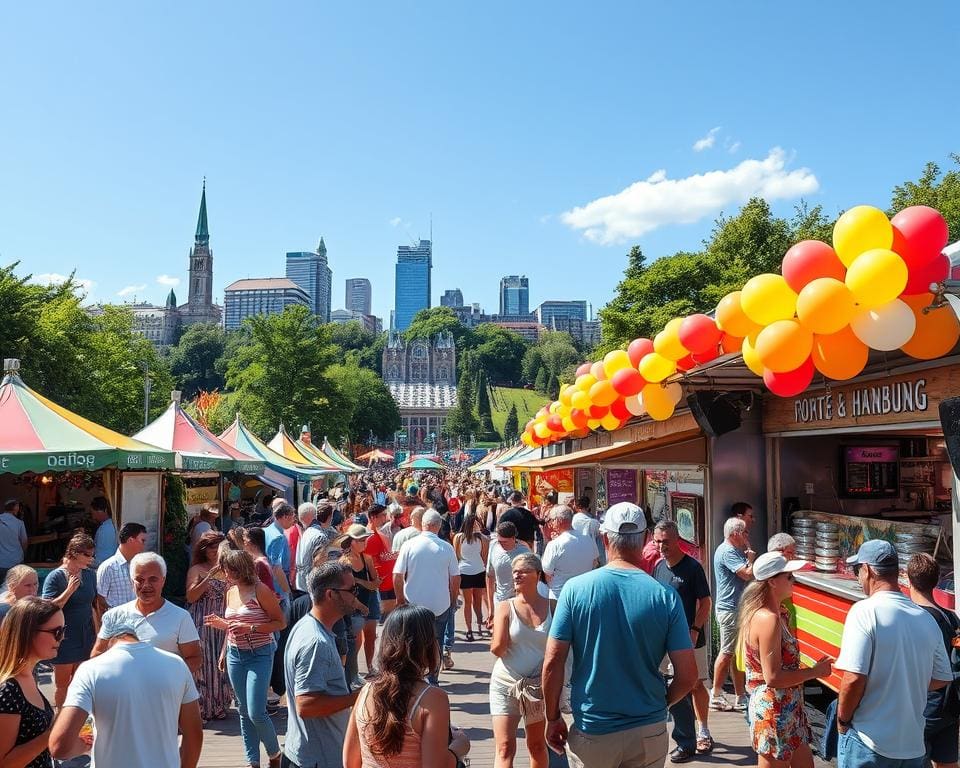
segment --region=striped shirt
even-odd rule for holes
[[[98,566],[96,579],[97,593],[103,598],[109,609],[137,599],[129,571],[129,562],[119,549],[111,556]]]
[[[228,644],[241,649],[248,650],[262,647],[274,642],[273,633],[264,633],[259,631],[247,632],[248,625],[263,625],[272,621],[255,598],[251,598],[239,608],[227,607],[223,617],[229,622],[239,622],[242,626],[242,632],[230,627],[227,634]]]

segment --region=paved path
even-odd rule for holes
[[[470,757],[471,768],[492,768],[494,761],[494,743],[488,704],[488,681],[494,658],[489,652],[487,639],[468,643],[463,639],[462,629],[458,629],[454,656],[456,667],[442,674],[441,684],[451,698],[453,726],[464,728],[472,742]],[[711,731],[718,745],[712,755],[686,764],[692,766],[728,765],[741,766],[756,766],[757,759],[751,748],[745,722],[741,713],[714,713],[710,717]],[[234,713],[227,721],[212,721],[205,726],[200,768],[245,768],[238,719]],[[518,768],[530,768],[521,733],[515,764]],[[279,734],[286,732],[286,711],[282,710],[273,718]],[[566,759],[551,753],[551,768],[560,768],[567,765]],[[829,764],[817,759],[815,768],[829,768]],[[52,685],[47,684],[44,690],[52,700]],[[87,762],[82,760],[69,763],[81,766]],[[462,619],[462,611],[458,616],[458,628]],[[267,766],[265,755],[260,765]]]

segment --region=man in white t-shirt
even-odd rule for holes
[[[834,666],[843,672],[837,710],[839,738],[838,751],[838,768],[858,768],[867,764],[875,767],[920,768],[924,761],[924,712],[928,691],[946,686],[953,677],[940,630],[932,617],[903,594],[898,587],[898,555],[892,544],[881,539],[863,543],[855,556],[848,559],[867,597],[852,606],[845,621],[839,656]]]
[[[392,540],[391,547],[392,551],[398,553],[405,543],[420,535],[422,531],[422,518],[425,511],[425,507],[415,507],[410,514],[410,526],[402,529],[399,533],[395,534]]]
[[[453,547],[437,535],[442,524],[441,515],[434,510],[428,510],[422,517],[423,532],[405,544],[399,551],[393,572],[394,588],[398,607],[408,603],[428,608],[435,615],[435,631],[439,647],[443,649],[443,638],[450,612],[455,609],[460,580],[458,561]],[[444,649],[443,660],[445,669],[453,665],[449,649]],[[436,671],[431,671],[428,680],[435,685],[438,681]]]
[[[62,760],[87,752],[90,740],[79,735],[89,715],[94,717],[93,764],[100,768],[196,768],[201,752],[203,733],[198,694],[191,672],[180,657],[154,647],[138,639],[136,627],[128,623],[114,624],[109,638],[112,647],[97,657],[80,665],[71,681],[63,708],[51,732],[49,743],[51,755]],[[182,742],[178,747],[178,729],[182,736]]]
[[[548,515],[548,524],[554,536],[546,545],[542,559],[542,566],[550,588],[549,594],[550,599],[557,600],[564,585],[569,579],[587,572],[596,567],[598,562],[596,546],[593,540],[572,530],[573,513],[567,506],[558,506],[551,509]]]
[[[180,656],[192,672],[197,672],[201,663],[201,652],[198,632],[190,614],[162,597],[162,591],[166,576],[166,564],[162,557],[152,552],[142,552],[130,560],[130,571],[137,599],[106,611],[103,616],[100,632],[91,653],[91,659],[103,653],[109,648],[109,639],[121,624],[135,627],[140,640],[153,646]]]

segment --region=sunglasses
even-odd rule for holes
[[[38,631],[51,634],[56,642],[60,642],[63,638],[66,633],[66,629],[63,625],[57,628],[49,629],[44,629],[40,628]]]
[[[342,592],[355,595],[355,597],[358,593],[358,586],[353,586],[355,587],[349,589],[341,588],[329,588],[333,591]]]

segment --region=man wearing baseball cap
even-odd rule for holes
[[[623,765],[663,766],[667,751],[666,709],[687,695],[697,678],[697,671],[687,622],[677,592],[656,582],[640,568],[646,523],[642,508],[623,501],[609,508],[600,529],[607,558],[606,566],[568,580],[561,591],[550,630],[543,669],[543,688],[546,707],[548,745],[560,754],[569,745],[572,768],[616,768]],[[571,696],[573,726],[570,732],[560,713],[560,697],[564,680],[564,667],[568,655],[572,655]],[[668,655],[676,674],[664,697],[660,665]]]
[[[861,545],[856,555],[847,559],[867,598],[854,604],[848,613],[844,627],[839,656],[834,666],[843,673],[837,709],[839,738],[838,751],[838,768],[858,768],[864,764],[877,767],[920,768],[924,761],[924,712],[928,691],[945,687],[953,678],[939,629],[931,616],[901,593],[898,583],[899,561],[894,546],[885,540],[870,540]]]

